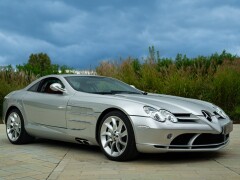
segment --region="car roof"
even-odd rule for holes
[[[49,76],[65,76],[63,77],[68,76],[97,76],[99,75],[94,75],[80,74],[54,74],[50,75],[46,75]]]
[[[93,77],[103,77],[105,76],[93,75],[88,75],[74,74],[51,74],[53,75],[49,75],[41,77],[43,80],[43,78],[52,77],[71,77],[75,76],[86,77],[90,77],[88,76]]]

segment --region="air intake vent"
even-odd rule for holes
[[[81,144],[88,145],[90,144],[88,140],[80,138],[75,138],[75,140]]]
[[[202,113],[205,118],[209,121],[211,122],[212,120],[211,115],[208,111],[202,110]]]
[[[174,115],[178,120],[178,122],[186,123],[195,122],[199,120],[199,118],[198,117],[191,114],[185,113],[175,113]]]

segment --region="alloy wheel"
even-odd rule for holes
[[[12,112],[8,117],[7,122],[7,134],[8,138],[12,141],[17,141],[21,134],[21,121],[20,117],[16,112]]]
[[[100,139],[102,146],[104,150],[109,156],[116,157],[120,156],[125,150],[128,142],[128,132],[125,124],[123,120],[120,118],[116,116],[110,116],[103,122],[100,133]]]

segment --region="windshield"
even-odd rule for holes
[[[122,82],[118,80],[112,78],[93,76],[68,76],[70,77],[65,77],[65,78],[72,87],[74,89],[78,91],[83,92],[98,94],[141,94],[143,93],[135,88],[134,88],[129,85]]]

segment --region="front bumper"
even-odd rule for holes
[[[212,122],[208,122],[200,118],[200,122],[190,122],[180,123],[164,122],[164,123],[153,120],[152,118],[146,117],[130,116],[134,129],[137,150],[140,152],[151,153],[165,152],[172,151],[215,151],[220,149],[224,147],[228,144],[229,140],[229,135],[232,130],[233,125],[231,120],[229,119],[216,120]]]

